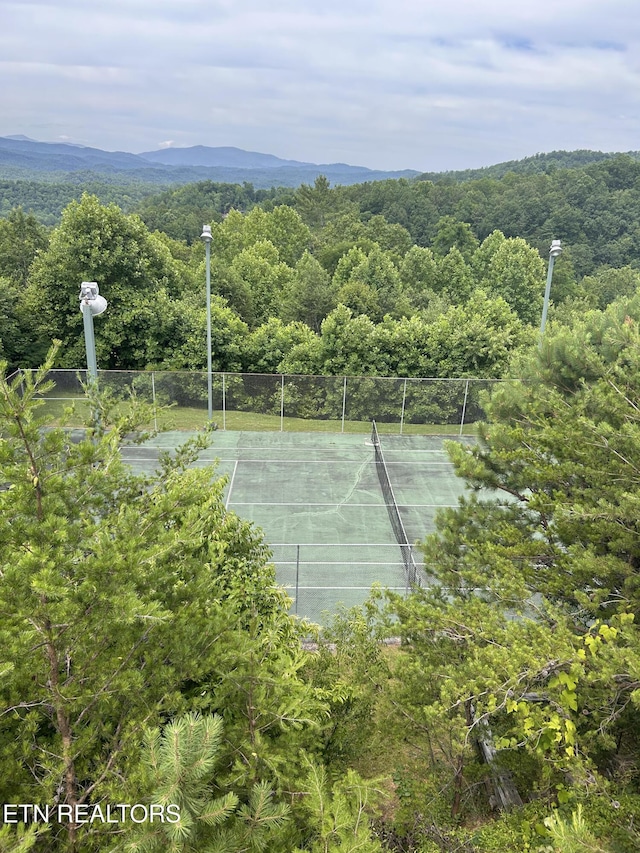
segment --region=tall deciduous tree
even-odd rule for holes
[[[288,265],[293,267],[311,244],[311,233],[296,211],[285,205],[275,207],[272,211],[266,211],[256,207],[245,216],[236,210],[231,210],[222,223],[212,223],[212,255],[223,259],[229,264],[240,252],[251,248],[254,244],[266,241],[270,242],[277,250],[279,259]]]
[[[376,321],[381,320],[384,315],[389,313],[399,317],[411,312],[410,301],[401,290],[400,277],[396,263],[397,258],[390,252],[382,250],[376,242],[365,249],[360,246],[351,248],[338,262],[333,278],[333,284],[337,292],[337,301],[345,305],[357,313],[364,314]]]
[[[54,337],[62,341],[59,357],[61,366],[76,367],[85,362],[78,294],[82,280],[96,281],[110,308],[96,325],[96,345],[100,368],[144,368],[147,362],[146,343],[157,334],[159,324],[156,297],[165,293],[170,299],[179,296],[183,287],[177,268],[166,245],[152,236],[138,216],[126,215],[114,204],[102,206],[97,198],[84,194],[80,202],[74,202],[65,210],[60,226],[53,232],[48,249],[37,257],[30,276],[27,303],[38,319],[40,337],[49,343]]]
[[[432,245],[434,254],[441,257],[446,256],[452,248],[456,248],[468,263],[478,246],[478,241],[469,224],[458,220],[452,216],[444,216],[437,222],[437,233]]]
[[[317,332],[324,317],[335,307],[336,297],[328,274],[320,264],[309,252],[305,253],[296,265],[294,273],[290,281],[285,284],[282,294],[279,314],[285,322],[301,321]]]
[[[438,259],[436,281],[438,293],[442,293],[454,304],[464,303],[470,296],[475,287],[475,281],[472,272],[458,248],[454,245],[445,256]]]
[[[262,239],[239,252],[234,258],[230,266],[231,272],[239,277],[248,287],[251,294],[251,302],[254,321],[259,323],[264,322],[276,313],[284,285],[293,276],[293,270],[280,260],[278,250],[270,240]]]
[[[13,208],[6,219],[0,220],[0,277],[7,277],[20,288],[24,288],[27,284],[30,267],[38,253],[45,250],[48,242],[48,232],[32,213],[25,214],[22,208]]]
[[[49,343],[37,346],[37,315],[26,303],[26,289],[31,267],[37,255],[45,250],[48,242],[48,232],[32,213],[27,214],[19,207],[12,210],[7,218],[0,221],[0,355],[12,365],[28,366],[44,359]]]
[[[388,222],[383,215],[374,215],[365,224],[363,233],[365,237],[378,245],[383,251],[389,252],[397,262],[409,251],[412,245],[411,235],[401,224]]]
[[[437,277],[437,266],[433,254],[430,249],[414,246],[405,254],[399,269],[402,291],[417,309],[424,309],[428,306],[435,293]]]
[[[538,252],[521,238],[509,238],[501,242],[495,250],[488,264],[482,285],[497,295],[502,296],[510,306],[525,323],[536,325],[540,319],[545,283],[545,266]]]
[[[333,277],[333,283],[334,287],[337,291],[350,280],[353,270],[365,261],[367,256],[365,252],[361,247],[353,246],[341,256],[337,263]]]
[[[0,354],[13,368],[24,363],[28,355],[33,355],[29,351],[32,345],[30,339],[28,314],[21,308],[23,301],[23,294],[18,286],[8,278],[0,277]]]
[[[479,282],[483,281],[487,276],[493,258],[498,250],[504,243],[506,238],[502,231],[495,230],[487,236],[473,254],[470,263],[471,268],[475,278]]]
[[[206,344],[206,331],[207,319],[205,306],[189,298],[169,301],[165,296],[164,300],[158,299],[158,307],[163,319],[155,341],[150,342],[147,353],[149,365],[160,369],[201,371],[206,368],[207,361]],[[211,298],[211,332],[212,368],[214,372],[219,371],[241,372],[243,365],[243,351],[245,339],[249,331],[248,326],[229,307],[224,299],[214,295]]]
[[[640,286],[640,274],[637,269],[627,266],[620,269],[613,269],[604,267],[598,270],[594,275],[586,276],[582,279],[578,292],[588,299],[593,306],[599,309],[604,310],[608,304],[622,297],[630,297],[634,295]]]
[[[354,316],[352,311],[343,305],[339,305],[322,323],[321,332],[322,372],[331,375],[358,375],[379,373],[380,357],[375,344],[375,325],[366,315]]]
[[[261,240],[268,240],[277,248],[280,260],[290,266],[294,266],[311,244],[311,235],[308,228],[294,209],[286,205],[281,205],[268,212],[256,207],[245,217],[245,245],[250,245]]]
[[[318,338],[306,324],[299,322],[285,324],[278,318],[270,318],[267,322],[254,330],[245,340],[243,348],[244,370],[251,373],[276,373],[281,371],[282,362],[297,345],[307,343]]]

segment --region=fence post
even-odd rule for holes
[[[459,436],[462,436],[466,411],[467,402],[469,385],[469,379],[466,380],[464,398],[462,411],[460,429]]]
[[[347,377],[345,375],[343,383],[343,396],[342,407],[341,428],[341,432],[344,433],[346,404]]]
[[[222,404],[223,426],[223,430],[226,430],[226,375],[224,372],[222,375]]]
[[[407,383],[406,377],[404,380],[403,393],[401,414],[400,429],[400,435],[404,434],[403,433],[403,428],[405,412],[406,397]]]
[[[280,431],[283,432],[284,408],[284,386],[285,378],[284,374],[281,374],[281,400],[280,427]]]
[[[298,616],[298,608],[299,586],[299,575],[300,553],[300,545],[296,545],[296,572],[295,595],[295,615]]]
[[[154,413],[154,427],[156,432],[158,431],[157,412],[157,406],[155,384],[155,379],[154,370],[151,373],[152,397],[152,401]]]

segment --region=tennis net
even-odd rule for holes
[[[401,552],[406,575],[407,583],[412,586],[420,585],[420,577],[417,564],[413,554],[413,549],[408,539],[391,483],[383,454],[379,435],[375,421],[372,421],[371,442],[374,448],[376,470],[392,527]]]

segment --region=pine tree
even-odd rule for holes
[[[219,761],[223,727],[222,719],[217,716],[201,716],[191,713],[177,719],[162,731],[155,729],[147,733],[144,758],[150,783],[155,786],[149,796],[149,801],[164,808],[170,819],[147,824],[131,833],[134,837],[125,842],[122,848],[130,853],[184,853],[195,850],[201,853],[239,853],[243,851],[284,850],[278,843],[278,834],[287,823],[289,808],[285,803],[274,803],[272,793],[264,781],[254,784],[245,803],[241,803],[237,794],[231,790],[214,797],[216,765]]]
[[[370,818],[381,798],[381,792],[377,790],[374,783],[364,781],[351,769],[342,780],[330,786],[326,772],[322,766],[309,760],[302,805],[307,817],[307,839],[304,849],[296,848],[295,853],[380,853],[384,850],[371,831]]]
[[[541,351],[537,347],[514,367],[522,380],[502,384],[487,402],[488,424],[481,426],[478,445],[448,444],[457,473],[465,478],[473,493],[439,515],[438,532],[425,542],[425,565],[433,585],[405,601],[396,599],[391,609],[407,645],[399,666],[399,702],[431,733],[453,742],[465,765],[477,763],[468,747],[488,725],[495,737],[497,767],[518,767],[519,761],[528,761],[529,774],[523,794],[554,797],[559,787],[574,784],[572,796],[603,792],[623,755],[629,782],[640,778],[640,758],[636,737],[640,699],[640,636],[636,624],[640,609],[638,503],[638,472],[640,468],[640,301],[637,296],[547,333]]]
[[[206,439],[188,442],[173,458],[164,457],[156,475],[134,477],[120,459],[119,447],[136,422],[124,411],[115,409],[116,423],[109,423],[109,407],[103,406],[100,429],[90,428],[78,442],[63,428],[53,427],[38,398],[49,390],[46,377],[54,352],[37,373],[0,382],[0,480],[5,486],[0,495],[0,758],[3,768],[0,802],[81,805],[103,802],[137,802],[142,728],[201,706],[222,675],[234,671],[250,623],[257,622],[276,648],[280,639],[299,650],[299,643],[261,537],[249,524],[226,511],[222,497],[224,482],[210,469],[190,469]],[[105,827],[69,824],[53,827],[46,850],[91,851]]]

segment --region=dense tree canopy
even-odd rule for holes
[[[0,384],[0,801],[89,805],[109,801],[180,803],[178,825],[130,827],[114,840],[110,826],[0,827],[0,850],[23,851],[166,850],[374,853],[551,853],[631,853],[638,848],[640,815],[640,687],[638,477],[640,466],[640,302],[636,235],[638,162],[620,157],[570,172],[532,167],[532,174],[330,188],[326,179],[283,196],[206,183],[148,200],[142,218],[88,194],[70,204],[50,234],[20,208],[0,223],[0,352],[6,364],[36,366],[54,337],[63,340],[40,372]],[[439,515],[436,533],[424,542],[425,584],[405,598],[376,592],[363,609],[337,615],[311,655],[300,644],[311,629],[290,618],[259,532],[224,507],[224,483],[211,468],[189,468],[206,442],[200,435],[146,478],[133,477],[117,451],[150,416],[89,390],[94,418],[84,434],[72,434],[38,413],[48,367],[84,364],[79,284],[97,280],[110,308],[95,324],[100,367],[202,370],[205,364],[204,247],[197,238],[204,221],[212,224],[213,370],[341,376],[509,378],[482,404],[487,417],[475,444],[450,442],[450,458],[471,492]],[[554,274],[550,320],[544,339],[537,339],[549,241],[560,236],[566,248]],[[336,417],[329,401],[309,395],[313,417]],[[379,639],[401,636],[401,646],[382,650]],[[399,401],[379,399],[382,416]]]
[[[640,395],[640,301],[636,298],[614,304],[604,313],[594,312],[546,337],[543,348],[517,364],[519,381],[496,390],[487,408],[490,424],[482,428],[477,447],[450,443],[450,453],[459,474],[477,491],[455,508],[441,511],[438,532],[425,544],[425,568],[432,587],[405,601],[395,599],[390,611],[406,642],[398,698],[408,714],[431,732],[434,739],[453,738],[453,757],[460,773],[455,783],[464,786],[464,766],[475,761],[467,746],[474,741],[487,743],[490,731],[500,751],[495,759],[504,780],[508,772],[525,799],[536,795],[575,805],[582,800],[596,822],[597,803],[610,802],[609,786],[617,782],[635,795],[634,808],[639,806],[640,755],[637,738],[640,708],[640,637],[636,623],[639,616],[637,474],[640,439],[637,414]],[[609,805],[609,823],[597,825],[602,841],[618,840],[611,849],[631,850],[638,839]]]
[[[589,274],[602,265],[617,267],[639,260],[636,236],[640,215],[637,181],[640,165],[637,159],[622,155],[611,159],[585,165],[577,169],[560,168],[537,174],[508,173],[501,177],[482,177],[468,181],[445,180],[391,181],[353,186],[339,190],[347,199],[357,202],[363,215],[380,214],[408,229],[414,242],[421,246],[432,246],[437,239],[444,245],[455,245],[454,228],[446,239],[437,230],[446,222],[469,222],[473,236],[482,241],[496,228],[509,237],[521,237],[545,254],[552,238],[560,238],[571,247],[571,255],[578,276]]]
[[[257,191],[252,188],[205,182],[164,191],[141,204],[142,220],[90,196],[70,204],[49,238],[32,214],[16,209],[0,225],[0,271],[2,298],[7,307],[0,331],[2,350],[11,363],[33,366],[40,362],[54,336],[63,340],[59,363],[75,367],[83,362],[80,316],[75,307],[76,291],[81,280],[97,280],[112,307],[96,326],[100,366],[126,368],[204,366],[204,358],[198,359],[196,305],[201,303],[205,255],[199,237],[203,222],[212,223],[212,289],[252,331],[276,316],[284,322],[303,322],[318,334],[323,320],[340,304],[380,325],[388,314],[398,320],[428,311],[430,318],[467,303],[478,287],[491,297],[502,297],[525,325],[536,326],[540,315],[547,247],[552,236],[563,239],[564,252],[555,265],[552,301],[563,306],[558,318],[591,307],[603,308],[617,296],[634,292],[638,219],[637,186],[638,161],[630,157],[577,158],[569,167],[542,169],[539,157],[532,168],[467,180],[401,180],[332,188],[323,177],[297,191]],[[220,338],[217,365],[242,369],[256,358],[243,355],[243,326],[225,321],[237,334]],[[265,363],[276,363],[265,352]]]
[[[64,366],[74,367],[83,362],[82,326],[78,296],[81,281],[97,281],[111,308],[97,325],[96,344],[101,366],[115,368],[142,367],[149,361],[147,349],[162,337],[162,315],[156,310],[156,300],[179,296],[181,288],[178,267],[165,244],[151,235],[137,216],[123,214],[116,205],[102,206],[95,197],[83,196],[82,201],[72,203],[65,212],[61,225],[53,232],[48,249],[37,257],[30,277],[27,300],[35,314],[42,338],[50,340],[56,337],[62,341],[61,360]]]
[[[377,214],[362,222],[353,211],[344,211],[313,233],[293,208],[281,204],[268,211],[256,206],[246,215],[233,209],[219,222],[212,222],[211,271],[214,369],[228,371],[253,370],[258,363],[277,369],[326,374],[342,370],[363,374],[392,375],[400,368],[393,352],[396,342],[389,337],[390,322],[413,317],[416,330],[423,323],[433,326],[431,335],[421,335],[425,351],[402,358],[408,376],[428,376],[499,375],[506,365],[507,351],[523,344],[526,338],[514,325],[503,344],[485,342],[473,318],[482,290],[490,303],[502,298],[525,326],[537,324],[544,285],[544,265],[537,252],[524,241],[495,231],[479,246],[468,226],[449,217],[441,220],[436,252],[412,244],[407,230]],[[54,337],[62,340],[58,366],[76,367],[84,363],[82,324],[77,299],[81,281],[97,281],[110,307],[95,323],[98,364],[106,369],[203,369],[206,363],[203,282],[205,278],[204,248],[200,240],[189,245],[160,232],[150,233],[140,218],[86,195],[68,207],[59,226],[48,236],[19,210],[0,229],[6,248],[0,260],[5,271],[0,290],[6,309],[0,328],[2,350],[13,365],[32,366],[43,356]],[[374,352],[367,350],[366,335],[359,344],[360,357],[335,358],[328,349],[311,344],[314,334],[322,339],[324,324],[340,306],[376,329]],[[304,339],[314,352],[299,350],[289,359],[275,357],[276,341],[249,334],[276,318],[286,324],[304,323],[311,332]],[[578,295],[600,305],[616,288],[603,271],[597,286],[589,283]],[[453,356],[444,354],[439,336],[446,335],[456,311],[454,337],[469,342]],[[479,322],[491,339],[503,322],[491,308]],[[349,349],[350,325],[342,322],[339,333],[347,335],[337,348]],[[256,340],[263,340],[264,353],[255,353]],[[332,244],[337,226],[341,240]]]

